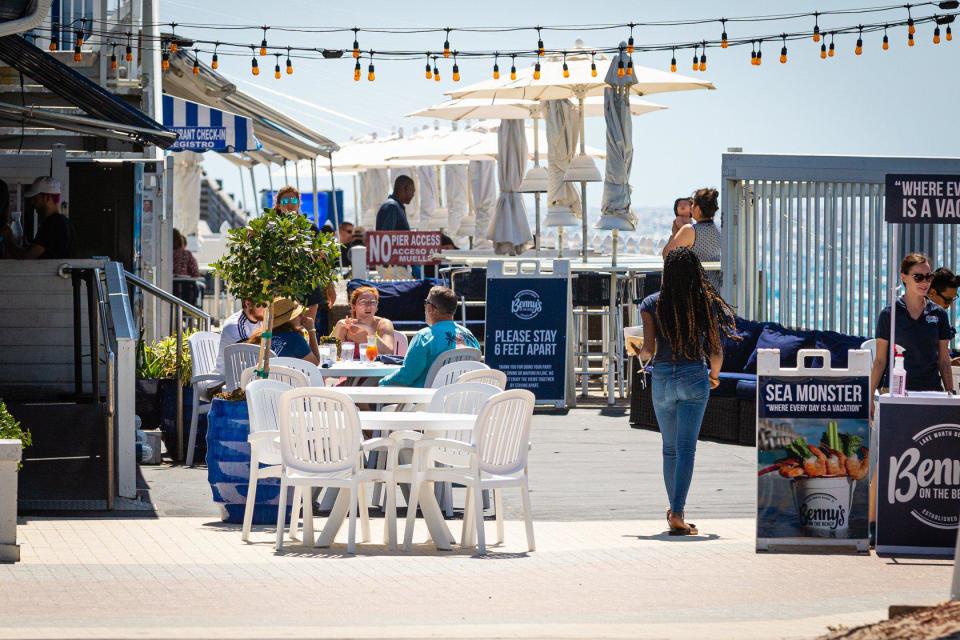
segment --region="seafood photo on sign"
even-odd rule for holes
[[[762,537],[799,537],[858,538],[866,532],[868,512],[868,450],[864,445],[869,438],[862,420],[836,420],[793,418],[766,418],[760,420],[758,480],[758,535]]]

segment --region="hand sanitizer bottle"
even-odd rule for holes
[[[904,367],[904,356],[905,350],[899,346],[895,346],[895,359],[893,368],[890,377],[890,396],[906,396],[906,382],[907,374]]]

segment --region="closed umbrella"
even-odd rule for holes
[[[389,182],[389,170],[376,168],[363,171],[360,175],[362,216],[361,224],[371,230],[375,227],[376,215],[380,206],[389,194],[392,186]]]
[[[490,227],[497,204],[497,188],[496,181],[497,166],[495,161],[485,160],[474,160],[469,163],[469,174],[474,215],[474,220],[464,220],[467,228],[461,231],[461,235],[476,236],[479,229],[483,238],[478,242],[476,248],[481,249],[489,248],[490,241],[485,238],[486,230]],[[473,223],[472,229],[468,226]]]
[[[548,207],[567,207],[578,217],[582,214],[580,198],[572,184],[563,181],[563,177],[576,153],[579,134],[578,116],[569,100],[551,100],[544,103],[545,107],[548,144],[548,194],[547,199]]]
[[[515,120],[506,120],[501,122],[498,133],[498,176],[500,192],[491,226],[487,235],[493,242],[496,253],[514,255],[522,252],[526,243],[532,239],[521,194],[517,191],[523,178],[528,155],[523,122]]]
[[[464,164],[452,164],[444,167],[445,179],[445,191],[448,217],[444,228],[451,237],[460,235],[459,230],[462,223],[468,214],[468,193],[469,189],[468,182],[468,167]]]
[[[437,217],[438,203],[438,172],[436,166],[421,166],[417,168],[419,183],[418,187],[419,199],[419,223],[418,228],[425,229],[439,228],[440,220],[434,221]]]
[[[633,156],[632,129],[632,117],[628,110],[629,98],[629,91],[635,79],[631,74],[618,75],[616,65],[610,65],[605,81],[610,85],[604,91],[607,153],[601,210],[602,214],[596,228],[615,231],[613,240],[614,262],[616,258],[616,249],[617,231],[635,231],[636,216],[631,211],[631,188],[629,182]],[[624,64],[627,64],[627,53],[620,53]]]

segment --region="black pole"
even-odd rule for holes
[[[96,403],[100,402],[100,381],[99,340],[98,307],[94,278],[98,275],[91,269],[86,271],[87,279],[86,278],[87,293],[89,336],[92,383],[92,401]]]
[[[74,365],[75,399],[78,401],[83,392],[82,355],[82,329],[81,325],[82,321],[81,307],[80,286],[81,273],[77,270],[71,270],[71,276],[73,295],[73,328]]]

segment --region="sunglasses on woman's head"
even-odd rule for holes
[[[280,205],[294,205],[299,204],[299,199],[296,197],[290,197],[286,198],[280,198]]]
[[[934,273],[928,273],[926,274],[912,274],[912,279],[913,277],[914,282],[919,283],[926,281],[928,282],[932,281],[934,277]]]

